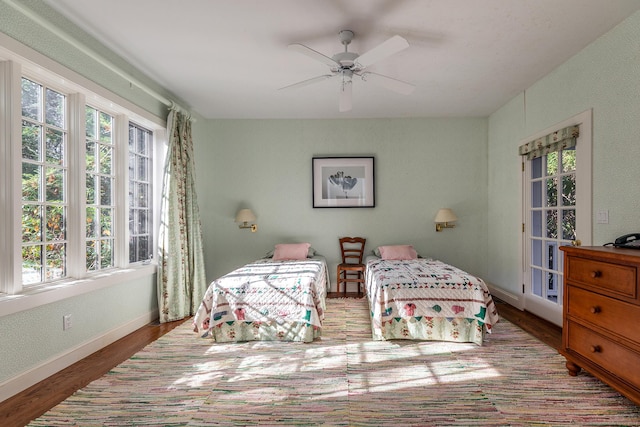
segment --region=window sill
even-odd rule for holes
[[[155,264],[148,264],[110,270],[86,278],[74,280],[68,280],[37,286],[30,287],[15,295],[0,294],[0,317],[9,315],[41,306],[115,285],[127,281],[149,276],[155,274],[157,268]]]

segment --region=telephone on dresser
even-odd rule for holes
[[[605,246],[609,245],[613,245],[614,247],[627,248],[640,249],[640,233],[633,233],[627,234],[616,238],[614,242],[605,244]]]

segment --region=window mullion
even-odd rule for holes
[[[0,61],[0,111],[4,113],[0,115],[0,208],[3,212],[0,216],[0,247],[0,293],[16,294],[22,291],[22,267],[21,244],[22,235],[21,214],[22,189],[21,157],[22,136],[21,131],[21,80],[22,70],[20,64],[10,61]]]
[[[68,217],[70,226],[68,228],[68,239],[69,243],[67,263],[68,275],[75,278],[81,278],[86,276],[85,259],[85,227],[80,225],[86,223],[86,187],[85,136],[86,132],[85,113],[85,96],[81,94],[73,94],[68,96],[69,126],[69,208]]]
[[[115,256],[114,263],[116,267],[125,267],[129,264],[128,227],[129,206],[128,199],[129,167],[128,169],[129,159],[128,141],[129,135],[129,119],[124,115],[119,115],[115,117],[114,147],[114,164],[116,172],[114,194],[116,208],[115,217],[115,228],[116,232],[115,247]]]

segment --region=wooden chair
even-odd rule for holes
[[[361,285],[364,285],[365,277],[365,266],[363,263],[363,256],[366,239],[359,237],[344,237],[339,239],[341,252],[342,262],[337,267],[337,291],[340,292],[340,284],[344,283],[344,294],[346,295],[348,283],[357,283],[358,287],[358,296],[362,295],[361,290]]]

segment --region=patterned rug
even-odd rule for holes
[[[567,376],[564,358],[554,350],[502,318],[482,347],[472,344],[402,341],[372,342],[368,310],[364,299],[329,299],[323,337],[312,343],[254,342],[230,344],[217,344],[197,339],[188,322],[170,332],[30,424],[34,426],[90,425],[219,426],[480,426],[537,425],[565,426],[640,425],[640,408],[595,378],[583,373],[576,377]]]

